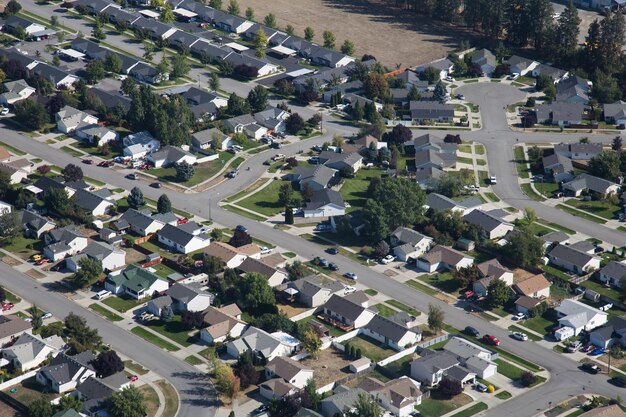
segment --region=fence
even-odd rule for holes
[[[317,308],[312,308],[310,309],[305,311],[301,313],[290,318],[291,321],[296,322],[309,317],[315,314]]]
[[[434,345],[448,340],[455,335],[451,334],[445,334],[421,343],[417,343],[416,350],[419,354],[422,350]]]
[[[338,348],[342,351],[344,351],[344,347],[341,343],[345,341],[353,338],[361,334],[362,333],[362,329],[355,329],[353,330],[335,338],[334,338],[333,342],[333,346],[337,347]]]
[[[412,355],[418,349],[418,345],[414,345],[410,347],[401,351],[382,360],[377,363],[381,366],[385,366],[390,363],[394,362],[408,355]]]
[[[201,158],[198,158],[196,161],[198,164],[215,160],[219,158],[219,154],[212,154],[214,155],[205,156]]]
[[[5,390],[5,389],[20,383],[25,380],[37,374],[37,370],[33,370],[26,373],[4,382],[0,385],[0,391]]]

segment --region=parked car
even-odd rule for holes
[[[178,225],[188,223],[189,221],[189,219],[185,217],[184,217],[177,219],[177,223]]]
[[[512,335],[513,338],[520,341],[526,341],[528,340],[528,336],[526,333],[520,332],[513,332]]]
[[[162,184],[158,182],[154,182],[156,183],[152,183],[151,185],[153,188],[157,188],[158,189],[162,188]]]
[[[471,326],[467,326],[466,328],[465,326],[464,333],[466,334],[475,337],[479,337],[480,333],[477,329]]]
[[[272,148],[276,149],[280,149],[282,148],[282,144],[278,142],[274,142],[269,146]]]
[[[129,375],[129,380],[132,382],[134,382],[138,380],[140,378],[136,375],[131,375],[130,377]]]
[[[600,371],[599,365],[598,367],[597,365],[590,363],[583,363],[580,367],[580,369],[588,373],[595,374],[599,373]]]
[[[126,176],[126,178],[127,178],[131,180],[135,180],[137,179],[137,175],[135,173],[131,173]]]
[[[325,258],[319,257],[317,257],[314,259],[314,263],[320,266],[324,267],[328,267],[329,263]]]
[[[248,230],[245,226],[241,225],[237,225],[235,229],[235,231],[243,233],[247,233],[248,231]]]
[[[606,350],[603,348],[595,348],[588,354],[591,356],[599,356],[605,353]]]
[[[327,231],[331,229],[331,227],[329,224],[321,223],[317,225],[316,224],[315,231]]]
[[[35,263],[35,265],[39,265],[38,266],[46,264],[50,262],[50,260],[46,258],[41,258],[40,260]]]
[[[512,317],[513,320],[518,321],[522,320],[526,320],[527,318],[526,314],[522,313],[518,313]]]
[[[331,248],[327,248],[325,252],[329,254],[336,255],[339,253],[339,249],[335,247],[329,247]]]
[[[2,107],[0,110],[0,115],[7,115],[9,113],[9,109],[5,107]]]
[[[483,341],[487,343],[495,346],[499,346],[501,342],[500,341],[496,336],[487,334],[483,336]]]
[[[487,392],[488,388],[486,385],[481,383],[477,382],[474,386],[475,389],[480,392]]]
[[[570,343],[569,343],[567,347],[566,348],[566,352],[571,353],[573,353],[577,351],[582,345],[583,344],[579,341],[575,341]]]
[[[598,308],[602,311],[606,311],[610,310],[613,306],[613,304],[612,303],[608,303]]]
[[[396,260],[395,256],[391,255],[388,255],[381,259],[381,263],[385,265],[386,265]]]
[[[89,159],[85,159],[81,161],[85,164],[91,165],[95,162],[93,160]]]
[[[14,304],[12,303],[5,303],[3,302],[1,306],[2,307],[2,311],[7,311],[12,309],[13,307],[14,309]]]
[[[45,312],[42,317],[42,319],[47,319],[52,318],[53,314],[49,312]]]
[[[228,178],[234,178],[238,175],[239,171],[238,169],[232,169],[227,175]]]
[[[617,376],[610,379],[609,380],[610,383],[619,387],[626,388],[626,377],[622,376]]]
[[[43,257],[43,256],[39,254],[36,254],[31,256],[31,259],[36,262],[37,261],[41,260]]]
[[[263,163],[264,165],[269,166],[273,163],[272,162],[271,160],[265,160]]]
[[[334,271],[338,271],[339,269],[338,265],[333,262],[329,263],[329,266],[328,266],[330,270]]]
[[[261,255],[265,255],[271,253],[272,251],[272,249],[264,246],[260,248],[261,252],[260,250]]]
[[[495,175],[493,175],[489,177],[489,183],[493,185],[497,184],[497,179]]]
[[[462,94],[457,94],[456,98],[459,100],[465,100],[465,96]]]
[[[357,280],[357,275],[355,273],[351,272],[346,272],[344,275],[344,277],[354,280]]]

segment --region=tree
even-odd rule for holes
[[[133,384],[121,390],[113,393],[109,401],[108,411],[111,417],[142,417],[147,414],[147,408],[145,399],[143,393],[137,389]]]
[[[33,100],[28,99],[19,102],[15,104],[15,119],[29,130],[41,130],[50,119],[49,115],[45,107],[41,104]]]
[[[452,398],[457,395],[461,394],[463,391],[463,387],[459,382],[452,379],[448,377],[444,377],[439,384],[438,392],[445,398]]]
[[[261,85],[257,85],[250,91],[247,97],[248,102],[252,111],[256,113],[261,111],[265,109],[268,103],[268,90]]]
[[[16,14],[21,11],[22,7],[18,1],[16,0],[10,0],[6,5],[4,11],[4,15],[7,16],[12,16]]]
[[[247,7],[245,11],[245,15],[247,20],[253,21],[254,19],[254,11],[251,7]]]
[[[611,145],[611,149],[614,151],[618,153],[621,153],[623,145],[623,142],[620,136],[616,136],[613,140]]]
[[[224,262],[219,258],[214,256],[210,256],[205,254],[203,261],[204,270],[209,276],[213,276],[220,272],[224,270]]]
[[[607,180],[614,181],[617,177],[621,175],[620,164],[620,159],[618,153],[612,150],[606,150],[591,158],[588,165],[590,174]]]
[[[264,17],[264,24],[268,27],[274,29],[277,27],[276,18],[274,14],[270,13]]]
[[[622,46],[625,40],[625,23],[623,14],[620,12],[609,12],[606,16],[600,23],[600,37],[596,56],[599,69],[608,74],[613,74],[622,71]]]
[[[57,188],[49,188],[44,194],[44,203],[47,209],[54,213],[58,214],[62,214],[67,213],[70,208],[72,207],[72,203],[65,189]]]
[[[291,205],[293,200],[293,196],[294,192],[291,183],[287,182],[281,184],[279,191],[279,195],[278,199],[279,203],[282,207],[286,207]]]
[[[72,355],[89,350],[94,350],[102,344],[102,338],[98,333],[97,329],[93,329],[87,326],[84,318],[73,313],[71,313],[64,319],[65,331],[64,335],[67,339],[71,354]]]
[[[67,394],[62,396],[56,408],[60,411],[71,410],[77,411],[78,410],[82,410],[83,402],[79,396]]]
[[[323,39],[324,41],[323,46],[326,48],[331,49],[335,49],[335,45],[336,39],[334,34],[330,31],[324,31],[323,34]]]
[[[209,6],[215,9],[220,10],[222,9],[222,0],[210,0],[209,2]]]
[[[313,41],[315,34],[314,29],[308,26],[304,29],[305,40],[306,40],[309,42]]]
[[[461,288],[466,288],[476,281],[481,277],[478,269],[476,265],[473,264],[467,267],[460,268],[452,273],[454,278],[458,283]]]
[[[245,389],[251,385],[257,385],[259,378],[259,373],[256,369],[253,363],[252,357],[252,353],[248,351],[238,356],[237,362],[235,366],[235,374],[238,378],[239,376],[241,388]]]
[[[96,371],[99,378],[105,378],[116,373],[124,371],[125,366],[122,360],[114,350],[100,352],[92,364]]]
[[[389,85],[387,79],[384,75],[377,73],[371,73],[366,76],[364,83],[364,93],[366,97],[372,100],[377,99],[382,100],[390,96]]]
[[[102,24],[97,21],[92,31],[92,35],[96,40],[101,41],[106,39],[106,33],[103,28]]]
[[[501,307],[509,300],[510,296],[510,289],[505,281],[498,279],[493,279],[489,284],[487,288],[487,305],[491,308],[496,308]]]
[[[286,119],[286,127],[287,131],[291,134],[296,134],[305,128],[305,123],[302,117],[297,113],[293,113]]]
[[[340,49],[343,54],[351,56],[354,55],[356,50],[354,42],[350,41],[351,40],[346,39],[342,45]]]
[[[420,74],[420,79],[427,81],[431,84],[440,79],[440,71],[433,67],[431,66],[427,66]]]
[[[137,88],[137,84],[132,77],[127,77],[122,81],[121,85],[121,89],[124,94],[128,95],[132,94],[130,93]]]
[[[578,45],[579,28],[581,20],[578,15],[578,11],[571,0],[559,17],[554,38],[555,54],[559,62],[568,62],[575,53]]]
[[[236,377],[231,367],[225,363],[219,360],[214,360],[214,374],[217,390],[228,398],[234,398],[238,395],[240,386],[239,378]]]
[[[555,100],[556,96],[556,87],[555,85],[551,83],[544,89],[545,99],[549,102],[551,102]]]
[[[275,311],[275,306],[276,302],[273,290],[268,283],[267,277],[258,273],[248,273],[240,282],[239,286],[241,291],[240,298],[242,304],[246,310],[252,313],[262,313],[271,311]]]
[[[619,86],[616,78],[603,72],[598,69],[596,69],[593,74],[593,81],[592,94],[595,99],[596,100],[601,103],[612,103],[618,101],[621,97],[622,93]]]
[[[171,202],[169,198],[166,194],[162,194],[159,198],[157,202],[157,209],[158,213],[164,214],[165,213],[171,212],[172,208]]]
[[[164,23],[170,23],[174,22],[176,18],[173,12],[172,6],[168,3],[165,3],[161,12],[161,14],[159,20],[163,22]]]
[[[531,267],[539,265],[543,256],[543,241],[534,235],[530,230],[522,229],[519,233],[512,235],[508,240],[510,241],[503,248],[503,253],[516,265],[522,267]]]
[[[204,324],[204,313],[201,311],[193,311],[185,310],[181,315],[181,322],[182,326],[186,329],[191,330],[195,328],[202,328]]]
[[[78,263],[79,269],[76,273],[73,280],[74,284],[81,288],[93,285],[102,274],[103,270],[102,262],[98,259],[87,257],[79,259]]]
[[[522,373],[520,380],[523,386],[528,387],[532,385],[536,382],[537,378],[537,376],[533,373],[529,371],[526,371]]]
[[[65,181],[75,182],[83,179],[83,174],[82,170],[79,166],[69,163],[61,172]]]
[[[91,60],[86,66],[86,77],[87,81],[91,84],[95,84],[99,81],[105,78],[106,72],[102,60]]]
[[[52,63],[55,67],[59,67],[61,63],[60,58],[59,59],[58,55],[54,55],[52,61]]]
[[[382,411],[378,402],[377,398],[374,397],[366,393],[359,393],[357,399],[352,406],[353,410],[348,412],[346,415],[352,417],[381,417]]]
[[[237,1],[238,0],[230,0],[227,9],[228,13],[232,15],[238,16],[240,13],[240,7]]]
[[[209,86],[212,91],[216,91],[219,89],[220,85],[220,79],[217,73],[213,72],[210,75],[210,77]]]
[[[4,245],[10,244],[18,237],[22,234],[23,227],[20,213],[17,211],[12,211],[10,212],[3,212],[0,215],[0,242]]]
[[[444,102],[447,94],[446,88],[445,87],[441,81],[439,81],[436,85],[433,94],[433,99],[440,102]]]
[[[185,55],[181,54],[176,54],[172,59],[172,66],[170,74],[171,78],[175,80],[176,79],[184,77],[188,74],[190,70],[190,66]]]
[[[295,28],[290,24],[288,24],[285,29],[285,31],[289,36],[293,36],[295,32]]]
[[[317,389],[315,381],[313,378],[310,378],[305,385],[303,394],[302,399],[302,406],[309,409],[313,410],[317,410],[320,408],[321,400],[321,396],[317,393]]]
[[[176,164],[175,168],[176,172],[176,177],[178,181],[183,182],[189,181],[195,175],[195,171],[194,166],[184,161],[182,163]]]
[[[256,56],[260,58],[265,57],[265,49],[267,45],[268,41],[268,37],[264,30],[261,27],[257,32],[255,36],[253,41],[256,51]]]
[[[322,343],[318,334],[311,328],[305,332],[301,339],[302,344],[302,348],[308,352],[313,359],[317,359],[319,351],[320,351]]]
[[[130,194],[127,198],[127,202],[130,208],[137,209],[138,209],[146,204],[143,194],[140,188],[135,186],[131,190]]]
[[[248,102],[244,99],[240,97],[235,93],[231,93],[227,102],[227,113],[232,116],[237,116],[245,114],[250,112],[250,106]]]
[[[28,409],[28,415],[31,417],[51,417],[54,413],[54,411],[51,402],[45,397],[41,396],[36,399],[30,402]]]
[[[121,59],[118,54],[112,53],[107,53],[105,57],[104,64],[104,69],[109,72],[120,73],[122,69],[122,63]]]
[[[534,209],[530,207],[528,207],[524,209],[524,213],[522,219],[519,219],[520,224],[523,226],[527,227],[531,227],[532,224],[536,222],[538,218],[536,213]]]
[[[428,316],[427,321],[429,329],[436,333],[440,332],[443,329],[445,316],[443,310],[439,307],[433,304],[429,304],[428,309]]]
[[[228,243],[233,246],[235,247],[239,247],[250,244],[252,243],[252,239],[250,235],[246,232],[238,230],[235,230],[235,231],[232,237],[229,241]]]
[[[291,281],[294,281],[303,278],[309,274],[309,270],[305,264],[297,260],[285,265],[285,269],[287,272]]]
[[[412,140],[412,133],[410,129],[402,124],[397,124],[390,132],[386,132],[383,136],[384,141],[388,142],[388,146],[394,145],[397,146],[402,146],[408,141]]]

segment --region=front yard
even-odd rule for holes
[[[190,330],[186,329],[182,324],[180,315],[176,315],[170,322],[164,322],[160,320],[151,320],[144,323],[144,325],[159,333],[165,337],[174,341],[186,347],[190,346],[195,340],[195,336],[189,336]]]
[[[124,298],[117,296],[110,296],[101,302],[116,310],[122,313],[124,313],[148,301],[149,300],[137,300],[129,298]]]
[[[450,399],[443,398],[438,392],[437,390],[432,390],[430,398],[424,399],[420,405],[417,408],[421,416],[426,417],[438,417],[444,415],[472,402],[472,398],[468,395],[464,393],[458,395]]]
[[[614,204],[607,200],[585,201],[573,198],[568,200],[567,200],[565,204],[604,218],[609,220],[617,218],[617,213],[621,212],[621,206]]]
[[[279,180],[274,180],[268,185],[246,198],[236,203],[239,206],[263,215],[269,217],[273,216],[284,210],[284,208],[279,202],[279,192],[281,185],[287,183]]]
[[[526,327],[540,334],[547,334],[551,332],[553,328],[559,324],[551,316],[555,313],[549,311],[540,316],[536,317],[526,320],[521,324]]]
[[[28,259],[33,255],[41,252],[43,248],[43,242],[38,239],[34,239],[26,238],[22,236],[18,236],[9,244],[3,246],[3,249],[16,255],[24,260]]]
[[[195,175],[188,181],[184,182],[179,181],[176,177],[176,171],[174,167],[152,169],[146,172],[149,174],[156,176],[163,181],[167,181],[181,184],[188,187],[194,186],[207,180],[217,174],[234,155],[228,152],[221,152],[219,158],[213,161],[203,163],[195,165],[194,166]]]

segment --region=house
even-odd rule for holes
[[[305,203],[303,207],[303,214],[305,218],[311,218],[330,217],[334,216],[345,215],[346,205],[340,193],[334,190],[326,188],[313,192],[310,200]]]
[[[11,184],[19,184],[28,177],[28,172],[16,166],[11,162],[0,162],[0,173],[8,175]]]
[[[266,379],[279,378],[296,387],[302,389],[313,376],[313,370],[303,366],[298,362],[290,358],[277,356],[266,364],[264,372]]]
[[[3,347],[14,342],[17,339],[23,334],[32,334],[32,327],[30,323],[17,316],[11,315],[2,315],[0,318],[0,347]]]
[[[129,97],[121,95],[118,91],[106,91],[96,87],[92,87],[87,91],[87,96],[94,99],[99,99],[103,104],[107,110],[114,111],[118,111],[123,114],[126,114],[130,108],[131,104],[131,100]]]
[[[617,287],[623,287],[623,280],[626,280],[626,264],[612,260],[599,271],[599,280],[609,285]]]
[[[224,59],[224,61],[229,62],[235,67],[243,65],[252,68],[256,69],[256,77],[262,77],[278,72],[278,66],[265,59],[259,59],[249,55],[241,54],[234,52],[227,55]]]
[[[58,393],[62,393],[73,390],[91,376],[96,376],[95,370],[91,364],[96,358],[94,354],[90,351],[86,351],[73,356],[70,356],[65,353],[61,353],[54,358],[49,365],[39,369],[36,375],[36,381],[51,391]]]
[[[233,145],[233,139],[216,128],[210,128],[197,132],[192,135],[192,147],[197,150],[206,150],[212,148],[219,150],[226,150]]]
[[[21,222],[23,226],[24,232],[27,237],[35,238],[39,239],[45,233],[56,228],[56,224],[48,219],[33,211],[28,210],[24,210],[20,213],[22,214]]]
[[[443,79],[452,74],[454,66],[453,62],[447,58],[444,58],[437,60],[424,65],[419,66],[415,68],[415,73],[420,74],[425,71],[426,68],[431,67],[439,71],[439,79]]]
[[[257,124],[268,129],[268,131],[285,133],[286,129],[286,121],[290,114],[286,111],[280,108],[276,107],[269,107],[262,111],[255,113],[253,117],[256,121]]]
[[[28,333],[23,333],[11,346],[2,350],[1,357],[10,362],[12,368],[23,372],[37,367],[42,363],[60,353],[65,344],[62,338],[56,335],[43,339],[38,336],[34,336]]]
[[[504,281],[510,287],[513,283],[513,272],[504,266],[495,258],[481,263],[477,265],[480,278],[472,284],[473,291],[481,296],[486,296],[488,292],[487,288],[494,279],[498,279]]]
[[[473,52],[471,56],[471,63],[480,66],[481,70],[484,75],[489,76],[495,69],[497,65],[497,61],[495,57],[492,52],[486,49],[480,49]]]
[[[617,404],[612,404],[614,405],[609,405],[593,409],[584,413],[579,416],[581,417],[624,417],[624,412],[621,407]]]
[[[176,311],[181,313],[187,311],[194,312],[203,311],[210,307],[214,297],[211,293],[201,291],[197,286],[175,283],[166,291],[166,295],[170,297],[172,301],[172,308]]]
[[[574,249],[569,246],[558,244],[548,254],[549,261],[553,264],[578,275],[582,275],[599,269],[601,260],[599,257]]]
[[[160,142],[153,137],[148,131],[142,131],[137,133],[131,134],[123,138],[122,143],[124,147],[123,154],[126,156],[130,156],[136,159],[142,157],[151,152],[158,150],[160,146]]]
[[[560,327],[568,327],[574,329],[574,335],[578,335],[582,331],[588,332],[605,324],[608,320],[608,313],[602,311],[576,300],[568,299],[564,299],[559,306],[555,307]]]
[[[205,342],[211,344],[223,342],[229,338],[237,339],[246,330],[247,324],[241,320],[241,312],[235,303],[219,308],[209,306],[204,311],[204,323],[207,325],[200,330],[200,339]]]
[[[205,255],[209,256],[213,256],[221,259],[224,263],[225,267],[232,269],[239,267],[244,261],[248,256],[242,253],[236,248],[224,242],[214,241],[207,247],[205,251]]]
[[[176,251],[181,253],[186,254],[208,247],[211,242],[210,236],[205,233],[194,233],[187,230],[183,227],[173,226],[170,224],[166,224],[162,229],[157,232],[158,241],[163,244]]]
[[[568,182],[574,178],[572,160],[565,156],[556,153],[542,158],[542,163],[545,173],[553,177],[555,183]]]
[[[223,120],[222,122],[224,126],[228,131],[232,131],[234,133],[243,133],[246,126],[251,125],[256,123],[254,117],[249,114],[242,115]]]
[[[418,327],[411,329],[389,318],[376,314],[372,318],[363,328],[364,334],[398,351],[400,351],[421,341],[422,337],[421,329]]]
[[[343,417],[349,415],[350,412],[354,411],[354,405],[360,396],[368,396],[367,392],[360,388],[351,389],[343,390],[322,400],[321,403],[321,414],[325,417],[336,417],[338,416]]]
[[[107,411],[107,404],[113,393],[130,385],[131,382],[124,372],[119,372],[104,378],[98,378],[94,376],[90,376],[76,388],[76,394],[83,404],[82,411],[90,417],[96,417],[102,415],[106,415]]]
[[[148,236],[161,230],[165,225],[165,223],[152,217],[149,210],[144,210],[140,211],[130,208],[121,216],[119,221],[127,223],[133,232],[141,236]]]
[[[73,194],[71,198],[76,205],[90,213],[94,216],[102,216],[108,213],[110,207],[116,206],[115,200],[113,200],[112,195],[108,189],[103,189],[96,192],[87,191],[83,189],[77,189]]]
[[[79,261],[85,257],[100,261],[102,265],[103,270],[113,271],[123,267],[126,265],[126,252],[116,248],[107,243],[93,241],[84,249],[83,253],[74,256],[66,260],[66,268],[73,272],[77,272],[80,268]]]
[[[18,26],[22,28],[26,34],[28,39],[34,36],[38,33],[45,32],[46,28],[40,24],[34,23],[26,19],[16,15],[12,15],[7,18],[3,23],[2,30],[12,34],[16,34],[18,30]]]
[[[423,92],[428,90],[428,81],[422,80],[419,77],[417,73],[409,69],[408,69],[403,72],[395,76],[395,78],[404,82],[404,88],[409,91],[412,87],[416,87],[419,92]]]
[[[263,262],[263,259],[255,259],[249,256],[236,268],[245,274],[252,273],[258,273],[267,277],[268,283],[271,287],[275,287],[288,280],[288,273],[283,269],[274,267]]]
[[[536,298],[525,296],[520,296],[515,302],[516,312],[524,314],[529,316],[531,311],[537,306],[542,303],[542,300]]]
[[[544,299],[550,297],[550,289],[551,283],[547,280],[543,274],[537,274],[517,282],[513,286],[513,290],[520,296],[525,296],[537,299]]]
[[[224,13],[216,17],[214,21],[214,25],[219,28],[225,31],[239,34],[244,32],[252,27],[254,23],[240,17]]]
[[[227,353],[231,356],[237,358],[241,354],[249,351],[253,353],[257,358],[269,361],[278,356],[289,356],[297,352],[300,347],[300,341],[281,332],[276,332],[271,334],[250,325],[239,338],[226,344]]]
[[[595,346],[607,349],[617,343],[622,345],[626,344],[626,318],[614,316],[609,318],[605,325],[590,332],[589,338],[589,342]]]
[[[496,239],[505,236],[506,234],[514,229],[514,225],[501,219],[489,213],[479,209],[476,209],[467,214],[463,218],[463,220],[468,223],[480,227],[487,239]]]
[[[433,239],[411,229],[404,227],[398,227],[390,236],[390,242],[394,255],[401,261],[407,262],[411,259],[416,259],[425,253],[432,247]]]
[[[521,56],[513,55],[506,61],[510,68],[510,74],[518,74],[524,76],[529,72],[531,72],[539,63],[530,59]]]
[[[551,232],[541,236],[539,238],[545,242],[544,247],[545,248],[554,243],[566,244],[569,242],[570,236],[563,232],[558,232],[554,231],[556,232]]]
[[[198,58],[208,59],[212,63],[216,64],[220,62],[233,51],[229,48],[216,45],[202,39],[198,40],[200,41],[194,43],[190,48],[191,53]]]
[[[129,75],[136,79],[136,80],[140,82],[147,83],[155,85],[161,82],[169,80],[169,72],[162,72],[158,69],[142,62],[138,62],[137,64],[132,67],[129,71]]]
[[[67,256],[71,256],[84,250],[88,244],[88,238],[81,233],[73,224],[60,229],[54,229],[48,232],[44,236],[44,242],[46,245],[43,250],[43,256],[53,261],[57,261]]]
[[[31,87],[25,80],[21,79],[16,81],[6,82],[3,84],[5,92],[0,95],[0,104],[5,106],[12,105],[29,97],[36,92],[36,88]]]
[[[573,160],[588,160],[602,152],[602,143],[560,143],[555,145],[554,146],[554,153],[564,156]]]
[[[80,127],[84,127],[98,123],[98,118],[90,114],[66,105],[60,111],[55,114],[55,118],[58,130],[63,133],[67,134],[73,132]]]
[[[441,103],[434,101],[410,101],[409,107],[411,120],[417,124],[422,124],[429,121],[440,123],[452,123],[454,120],[454,107],[450,104]]]
[[[12,212],[13,206],[3,201],[0,201],[0,215],[10,213]]]
[[[426,349],[421,352],[421,357],[415,360],[410,363],[410,377],[428,386],[436,386],[445,377],[458,381],[461,386],[472,382],[477,378],[475,374],[460,365],[460,360],[454,355],[446,351],[434,351]]]
[[[118,140],[118,133],[114,131],[103,126],[95,125],[89,125],[76,129],[76,135],[77,137],[85,140],[94,146],[100,147],[110,142],[114,142]]]
[[[348,298],[337,295],[332,295],[329,299],[323,306],[323,312],[326,316],[343,324],[344,326],[354,328],[360,328],[366,326],[375,315],[375,313],[362,305],[352,301]]]
[[[287,174],[284,178],[297,183],[302,191],[304,187],[308,187],[313,191],[319,191],[325,189],[338,172],[324,165],[317,165],[312,167],[296,167],[292,174]]]
[[[363,157],[357,152],[343,153],[339,153],[331,151],[322,151],[319,156],[320,163],[330,168],[340,171],[347,169],[351,169],[356,173],[362,166]]]
[[[538,77],[541,75],[545,75],[552,78],[555,83],[568,75],[567,71],[544,64],[540,64],[533,68],[531,72],[533,77]]]
[[[155,292],[160,293],[166,291],[169,285],[167,280],[157,275],[135,265],[130,265],[123,270],[108,274],[105,280],[104,285],[105,289],[116,295],[125,294],[135,299],[140,300],[152,296]]]
[[[298,302],[308,308],[314,308],[324,304],[335,294],[339,295],[345,293],[345,288],[343,284],[337,281],[329,279],[320,275],[312,275],[288,283],[288,287],[298,291],[297,296]]]
[[[431,273],[441,269],[452,270],[467,267],[473,264],[474,258],[464,254],[449,247],[439,245],[436,246],[427,253],[417,258],[417,265],[418,269]]]
[[[459,212],[464,216],[473,210],[479,208],[483,203],[478,197],[471,197],[458,201],[453,200],[443,195],[432,192],[426,196],[426,201],[425,208],[435,210],[450,210],[454,212]]]
[[[540,104],[536,106],[537,123],[542,124],[550,124],[565,127],[572,125],[578,125],[582,124],[583,116],[585,109],[585,105],[577,102],[567,102],[553,101],[555,102],[544,104]]]
[[[591,82],[577,75],[573,75],[559,81],[556,85],[556,100],[559,101],[573,103],[578,103],[587,104],[589,100],[589,96],[591,88]]]
[[[207,121],[212,120],[217,116],[219,108],[227,106],[227,100],[215,94],[195,87],[191,87],[181,95],[198,121]]]
[[[603,109],[604,119],[607,124],[614,124],[618,126],[626,126],[626,102],[619,101],[617,102],[603,105]],[[1,101],[1,95],[0,98]]]
[[[572,180],[562,185],[562,189],[569,195],[577,197],[581,195],[584,190],[590,191],[604,198],[614,194],[618,193],[620,189],[620,185],[614,182],[610,181],[584,173],[579,175]]]
[[[281,378],[274,378],[264,382],[259,385],[259,394],[264,398],[270,401],[275,400],[279,400],[285,397],[290,396],[294,394],[298,391],[296,387],[292,384],[288,382]]]
[[[460,364],[468,369],[482,379],[487,379],[493,377],[497,372],[497,365],[493,361],[497,358],[497,354],[487,349],[464,338],[454,336],[443,347],[444,351],[454,356],[459,360]]]

